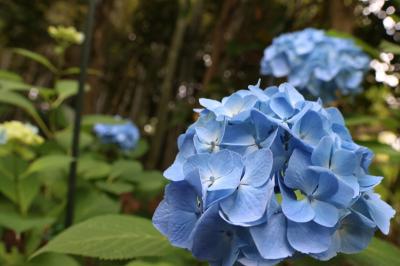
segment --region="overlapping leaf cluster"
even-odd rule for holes
[[[175,246],[188,249],[199,259],[208,261],[213,265],[232,265],[237,261],[244,265],[273,265],[286,258],[305,254],[321,260],[330,259],[340,252],[355,253],[365,249],[377,228],[387,235],[390,221],[395,211],[374,192],[374,188],[383,178],[371,175],[367,172],[373,156],[370,150],[353,142],[339,109],[333,108],[324,108],[319,101],[307,101],[290,84],[286,83],[276,87],[270,87],[264,90],[260,89],[259,84],[237,92],[219,101],[200,98],[200,104],[205,108],[198,110],[199,118],[178,140],[179,152],[175,161],[163,174],[172,182],[166,187],[165,197],[154,214],[153,223]]]
[[[368,70],[370,58],[351,40],[333,37],[326,35],[324,31],[310,28],[302,31],[283,34],[273,40],[273,43],[265,49],[263,57],[261,61],[261,73],[267,75],[272,75],[275,77],[287,77],[289,82],[298,89],[305,90],[312,95],[320,97],[326,101],[334,99],[337,91],[344,95],[362,92],[361,86],[365,72]]]

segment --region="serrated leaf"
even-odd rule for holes
[[[54,253],[46,253],[48,254],[43,254],[37,257],[36,257],[27,263],[26,262],[26,266],[53,266],[57,265],[64,266],[80,266],[80,265],[76,260],[71,257],[67,255]]]
[[[168,242],[153,226],[150,220],[138,217],[121,215],[106,215],[93,218],[69,228],[52,240],[35,254],[35,256],[46,252],[52,252],[77,255],[98,258],[102,259],[117,260],[135,258],[149,256],[159,256],[164,254],[169,248]]]
[[[18,214],[14,212],[7,212],[4,211],[0,212],[0,225],[9,229],[13,230],[17,233],[21,233],[29,230],[35,228],[43,228],[50,225],[54,222],[54,219],[49,217],[23,217]]]
[[[53,154],[55,155],[48,155],[41,157],[30,164],[26,173],[29,174],[37,172],[48,171],[60,169],[67,169],[73,158],[67,155],[57,154]]]
[[[47,58],[40,54],[21,48],[15,48],[11,50],[15,53],[30,59],[38,63],[47,68],[54,73],[57,72],[57,69]]]
[[[170,262],[151,262],[140,260],[136,260],[124,265],[127,266],[174,266],[176,265]]]

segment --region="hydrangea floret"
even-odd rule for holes
[[[277,87],[260,88],[259,84],[250,86],[247,90],[240,90],[219,101],[208,99],[200,99],[199,119],[178,138],[179,151],[173,164],[163,174],[171,182],[166,186],[164,198],[153,215],[153,225],[168,238],[172,245],[190,250],[196,258],[207,261],[212,265],[274,265],[287,258],[307,255],[320,260],[328,260],[338,253],[356,253],[366,248],[377,229],[387,235],[389,231],[390,220],[396,212],[373,191],[383,178],[369,174],[368,169],[374,154],[368,149],[353,142],[340,111],[335,108],[323,108],[321,101],[308,101],[288,82]]]
[[[103,144],[113,144],[117,145],[120,149],[125,150],[131,150],[135,148],[140,138],[140,134],[139,130],[136,125],[131,122],[127,122],[122,124],[103,124],[99,123],[94,126],[93,131]]]
[[[287,77],[288,82],[300,90],[317,97],[321,98],[325,101],[330,101],[335,99],[338,93],[345,95],[358,93],[362,91],[362,83],[365,73],[368,72],[370,59],[352,40],[328,36],[324,31],[310,28],[304,30],[291,33],[283,34],[273,40],[272,44],[264,50],[264,55],[261,61],[261,74],[266,75],[271,75],[278,78]]]
[[[19,142],[28,145],[37,145],[41,144],[45,141],[39,134],[38,128],[28,123],[23,123],[19,121],[13,120],[15,121],[11,121],[5,122],[0,124],[0,143],[4,143],[8,142],[13,141]]]

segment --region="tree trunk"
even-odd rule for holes
[[[151,151],[148,162],[148,167],[153,168],[158,164],[160,156],[159,155],[163,146],[168,124],[168,112],[169,114],[168,106],[173,90],[173,84],[180,52],[183,45],[184,38],[188,22],[189,4],[187,0],[181,0],[179,4],[179,15],[176,21],[176,24],[170,47],[166,65],[165,68],[165,74],[161,88],[161,97],[158,105],[157,118],[157,123],[155,133],[152,139],[151,147]]]

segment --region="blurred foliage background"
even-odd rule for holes
[[[85,93],[84,114],[118,115],[133,121],[138,125],[143,137],[141,151],[136,155],[115,155],[109,153],[100,159],[111,164],[119,159],[128,160],[133,159],[143,164],[145,169],[156,169],[162,171],[172,162],[176,154],[176,139],[195,118],[191,109],[198,107],[196,98],[203,97],[218,99],[236,90],[244,88],[250,83],[255,84],[259,77],[259,63],[264,50],[278,34],[313,27],[327,30],[336,35],[354,38],[375,60],[364,84],[365,91],[361,95],[345,97],[333,103],[341,109],[354,138],[358,143],[370,147],[376,154],[372,173],[386,177],[378,190],[391,205],[400,211],[400,91],[398,82],[400,66],[400,1],[312,0],[224,0],[218,1],[198,0],[104,0],[98,2],[96,13],[88,84],[91,88]],[[73,113],[72,100],[68,97],[62,98],[62,111],[54,111],[54,101],[39,97],[30,97],[39,88],[55,88],[61,78],[71,80],[77,78],[75,66],[79,65],[80,45],[73,45],[60,55],[54,47],[54,41],[47,32],[50,25],[73,26],[82,31],[87,11],[87,1],[79,0],[0,0],[0,69],[18,73],[29,87],[18,93],[28,97],[51,134],[61,131],[70,125]],[[161,196],[163,183],[157,181],[147,198],[116,186],[111,192],[113,201],[104,203],[111,209],[119,209],[112,204],[120,202],[124,213],[139,213],[149,218]],[[19,109],[7,104],[0,106],[0,121],[13,119],[36,122]],[[48,71],[44,65],[19,54],[14,48],[23,48],[42,55],[52,61],[54,67],[64,71]],[[400,246],[400,215],[393,220],[389,241]],[[274,80],[270,77],[261,77],[264,86],[280,83],[285,80]],[[6,242],[12,246],[19,238],[5,233]],[[91,116],[86,116],[86,135],[90,135]],[[161,175],[153,170],[148,175]],[[90,265],[98,265],[91,261],[85,261]]]

